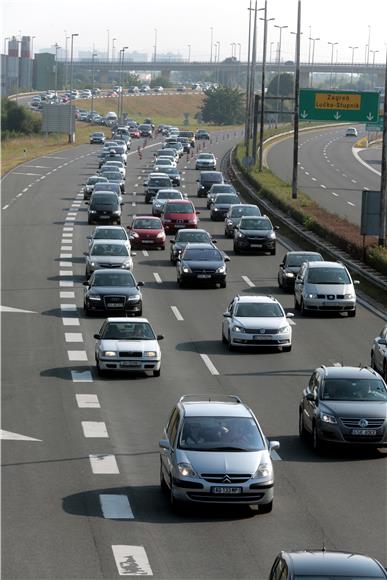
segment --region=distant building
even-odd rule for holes
[[[36,90],[42,90],[53,89],[55,84],[55,55],[50,53],[40,53],[35,55],[33,75],[33,85]]]

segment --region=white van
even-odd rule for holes
[[[106,120],[109,121],[117,121],[118,119],[117,114],[114,112],[108,112],[105,117]]]

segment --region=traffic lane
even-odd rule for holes
[[[376,171],[380,174],[381,170],[381,165],[382,149],[380,145],[376,146],[372,146],[366,149],[358,150],[358,153],[361,159],[366,162],[369,167]]]

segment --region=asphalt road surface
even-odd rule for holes
[[[169,260],[169,247],[164,251],[136,251],[134,270],[137,280],[143,280],[144,315],[165,338],[161,343],[163,360],[161,377],[117,375],[99,378],[94,370],[94,333],[99,331],[103,319],[85,318],[82,308],[86,235],[92,232],[80,191],[82,183],[95,171],[98,146],[82,145],[20,165],[3,179],[2,222],[2,518],[2,578],[7,579],[86,579],[117,578],[121,575],[150,575],[162,579],[266,579],[275,556],[282,549],[322,548],[355,551],[372,555],[386,564],[386,458],[382,452],[334,451],[322,457],[315,455],[309,444],[298,440],[298,401],[313,369],[322,363],[369,364],[370,343],[384,324],[380,317],[359,305],[357,317],[294,317],[293,350],[289,353],[259,351],[229,353],[221,341],[221,316],[235,294],[275,294],[288,312],[293,310],[293,297],[277,289],[277,270],[286,248],[279,242],[276,255],[235,256],[231,240],[224,239],[222,222],[210,222],[204,198],[196,198],[194,159],[179,161],[184,179],[182,185],[200,211],[200,224],[218,238],[218,245],[230,255],[227,289],[177,287],[175,270]],[[274,462],[276,481],[273,513],[261,516],[251,509],[203,506],[178,516],[172,512],[159,487],[159,440],[172,406],[183,393],[237,394],[252,407],[268,437],[282,443]],[[135,143],[128,164],[123,224],[130,224],[132,214],[151,213],[144,201],[142,182],[152,160],[155,143],[145,150],[142,161],[138,160]],[[206,146],[220,158],[241,135],[221,134]],[[351,145],[333,129],[330,136],[344,150]],[[327,133],[315,138],[316,143],[326,143]]]
[[[375,159],[381,158],[376,149],[372,149],[371,160],[375,160],[373,164],[362,163],[352,154],[352,148],[357,140],[366,134],[363,126],[358,126],[358,138],[345,136],[346,127],[320,129],[299,133],[299,158],[298,187],[312,198],[322,207],[335,214],[347,219],[351,222],[360,225],[361,215],[361,205],[362,189],[380,190],[380,167]],[[267,154],[268,164],[271,170],[283,180],[290,183],[292,179],[292,156],[293,138],[291,137],[273,144]],[[366,162],[368,153],[362,152],[361,156]]]

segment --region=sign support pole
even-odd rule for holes
[[[382,152],[381,175],[381,184],[380,207],[380,217],[379,240],[379,245],[385,248],[386,236],[386,213],[387,181],[387,109],[387,49],[386,51],[385,83],[384,96],[384,118],[383,131]]]
[[[300,66],[300,47],[301,25],[301,0],[298,0],[297,34],[296,37],[296,60],[295,83],[294,120],[294,130],[293,153],[293,162],[292,185],[292,199],[297,199],[297,188],[298,166],[298,148],[299,126],[299,88]]]

